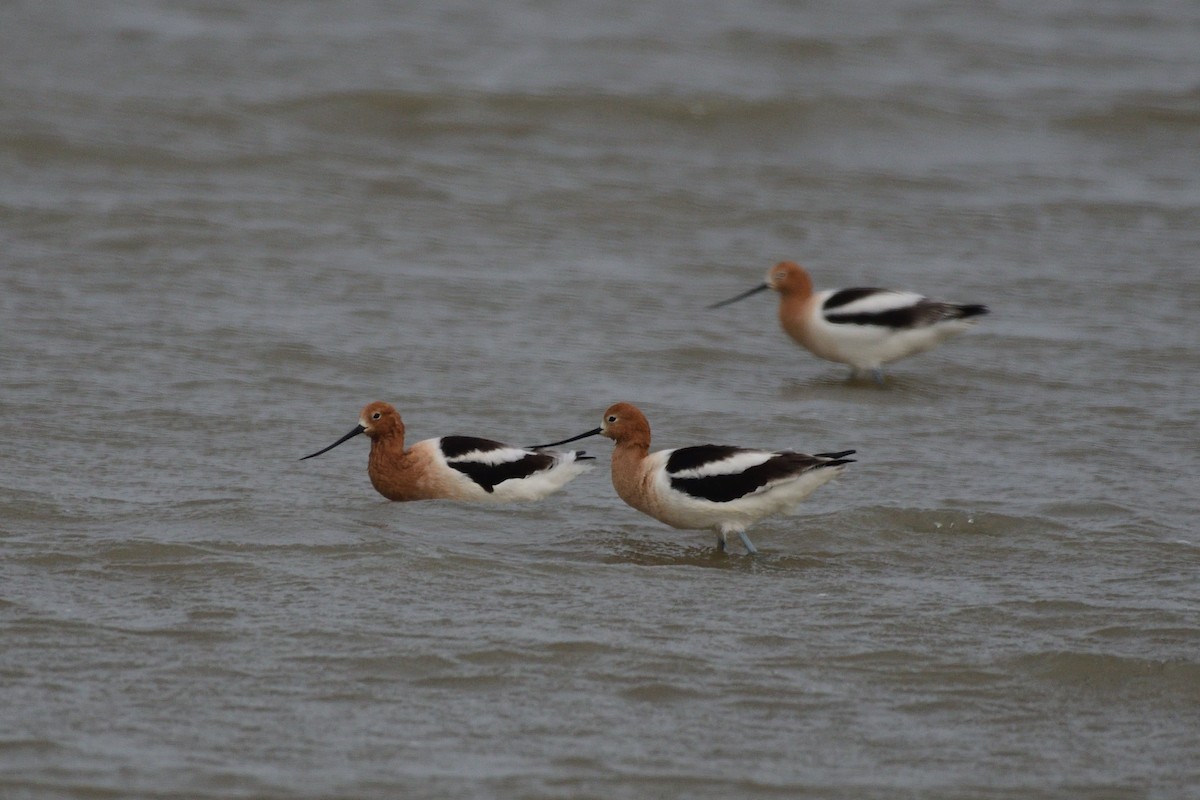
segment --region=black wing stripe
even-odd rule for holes
[[[763,463],[738,473],[695,478],[670,478],[672,488],[697,498],[714,502],[729,502],[753,493],[765,485],[822,466],[834,466],[833,462],[798,453],[784,452]]]
[[[479,451],[486,452],[492,450],[510,448],[503,443],[483,438],[467,436],[445,436],[440,438],[440,448],[444,456],[448,459],[456,458],[470,453]]]
[[[695,469],[710,463],[724,460],[746,449],[733,446],[705,444],[676,449],[671,454],[666,464],[666,472],[670,474]]]
[[[906,329],[930,324],[939,318],[935,315],[931,315],[919,305],[896,308],[878,312],[842,313],[825,314],[827,321],[837,324],[862,325],[878,326],[893,329]]]
[[[880,289],[863,287],[864,288],[850,288],[837,291],[828,298],[823,304],[823,308],[827,310],[837,308],[852,303],[869,296],[884,291]]]
[[[868,325],[885,327],[897,330],[930,326],[946,320],[961,319],[988,313],[986,306],[978,305],[956,305],[926,299],[911,305],[874,312],[846,313],[826,313],[825,317],[827,321],[837,324]]]
[[[555,457],[539,453],[532,453],[516,461],[493,464],[488,464],[476,461],[448,461],[448,466],[465,474],[489,493],[493,492],[495,486],[507,480],[525,478],[550,468],[555,462]]]

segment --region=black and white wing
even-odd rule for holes
[[[788,482],[815,470],[837,466],[853,461],[844,457],[856,452],[852,450],[834,454],[810,455],[787,451],[770,451],[729,446],[708,444],[667,451],[664,468],[671,489],[697,499],[718,503],[726,503],[767,490],[779,484]]]
[[[464,474],[488,493],[494,492],[496,486],[506,481],[534,478],[549,471],[562,461],[562,454],[529,450],[483,438],[464,436],[445,436],[438,440],[440,451],[448,466]],[[584,455],[571,451],[572,457]]]
[[[875,288],[855,288],[834,291],[820,304],[823,321],[836,325],[872,326],[894,330],[908,330],[931,326],[943,321],[962,319],[988,313],[986,306],[975,304],[955,304],[932,300],[916,293]]]

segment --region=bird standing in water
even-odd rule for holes
[[[758,552],[745,532],[750,525],[765,517],[788,512],[817,489],[840,474],[856,450],[810,455],[784,450],[766,450],[710,444],[650,452],[651,431],[647,418],[635,405],[623,402],[612,405],[604,413],[601,426],[574,437],[543,446],[552,447],[599,434],[616,442],[611,465],[613,486],[626,504],[672,527],[715,531],[719,550],[726,550],[728,534],[737,534],[750,555]]]
[[[875,288],[857,288],[815,291],[810,274],[796,263],[785,261],[768,270],[765,281],[760,285],[729,299],[710,305],[710,309],[721,307],[771,288],[781,294],[778,312],[781,326],[795,341],[818,357],[852,366],[852,378],[862,371],[869,371],[878,385],[883,383],[882,365],[934,348],[950,337],[965,332],[977,322],[977,318],[990,312],[986,306],[978,304],[957,304],[933,300],[916,293]]]
[[[334,443],[301,459],[316,457],[360,434],[365,434],[372,440],[367,472],[375,489],[391,501],[408,501],[437,499],[490,502],[504,502],[540,499],[559,489],[591,466],[580,461],[591,459],[582,451],[546,452],[513,446],[488,439],[464,436],[447,436],[420,441],[405,449],[405,427],[399,413],[387,402],[372,402],[362,410],[358,425]]]

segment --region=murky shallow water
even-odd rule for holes
[[[829,13],[758,3],[490,10],[444,3],[397,12],[385,4],[10,4],[0,15],[0,118],[4,455],[0,474],[1,786],[4,796],[491,797],[1179,797],[1200,784],[1192,743],[1200,720],[1200,542],[1196,535],[1198,222],[1197,12],[1189,4],[913,6]],[[607,441],[589,442],[600,467],[541,504],[500,509],[384,502],[366,481],[364,442],[300,464],[295,460],[345,431],[369,399],[395,402],[415,439],[460,432],[528,443],[578,432],[620,398],[644,407],[661,448],[705,441],[859,451],[859,463],[790,516],[756,527],[760,558],[717,557],[706,534],[671,531],[619,504],[607,482]],[[749,286],[783,256],[807,263],[821,286],[885,284],[993,307],[980,329],[938,351],[894,366],[883,392],[799,351],[777,329],[770,297],[709,313],[703,306]]]

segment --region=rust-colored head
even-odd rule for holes
[[[405,429],[399,414],[394,407],[385,402],[377,401],[369,404],[362,410],[358,425],[332,444],[316,452],[303,457],[301,461],[320,455],[356,436],[365,433],[375,442],[382,440],[397,441],[402,449]]]
[[[637,407],[627,402],[619,402],[611,406],[604,412],[600,431],[601,435],[614,440],[619,445],[625,443],[649,445],[651,434],[650,426],[646,417]]]
[[[795,262],[785,261],[779,263],[767,271],[765,282],[767,286],[785,296],[796,296],[803,298],[810,296],[813,292],[813,282],[808,272]]]
[[[768,270],[764,282],[731,298],[708,305],[710,309],[720,308],[769,289],[779,292],[783,297],[803,301],[813,294],[813,284],[806,270],[794,262],[783,261]]]
[[[391,404],[380,401],[375,401],[365,406],[360,414],[359,423],[366,435],[374,440],[398,435],[403,439],[405,428],[400,415]]]
[[[640,445],[648,448],[650,440],[650,426],[644,414],[635,406],[626,402],[619,402],[609,407],[604,413],[601,426],[569,438],[546,444],[532,446],[533,449],[553,447],[572,442],[595,435],[602,435],[615,441],[617,445],[628,444]]]

